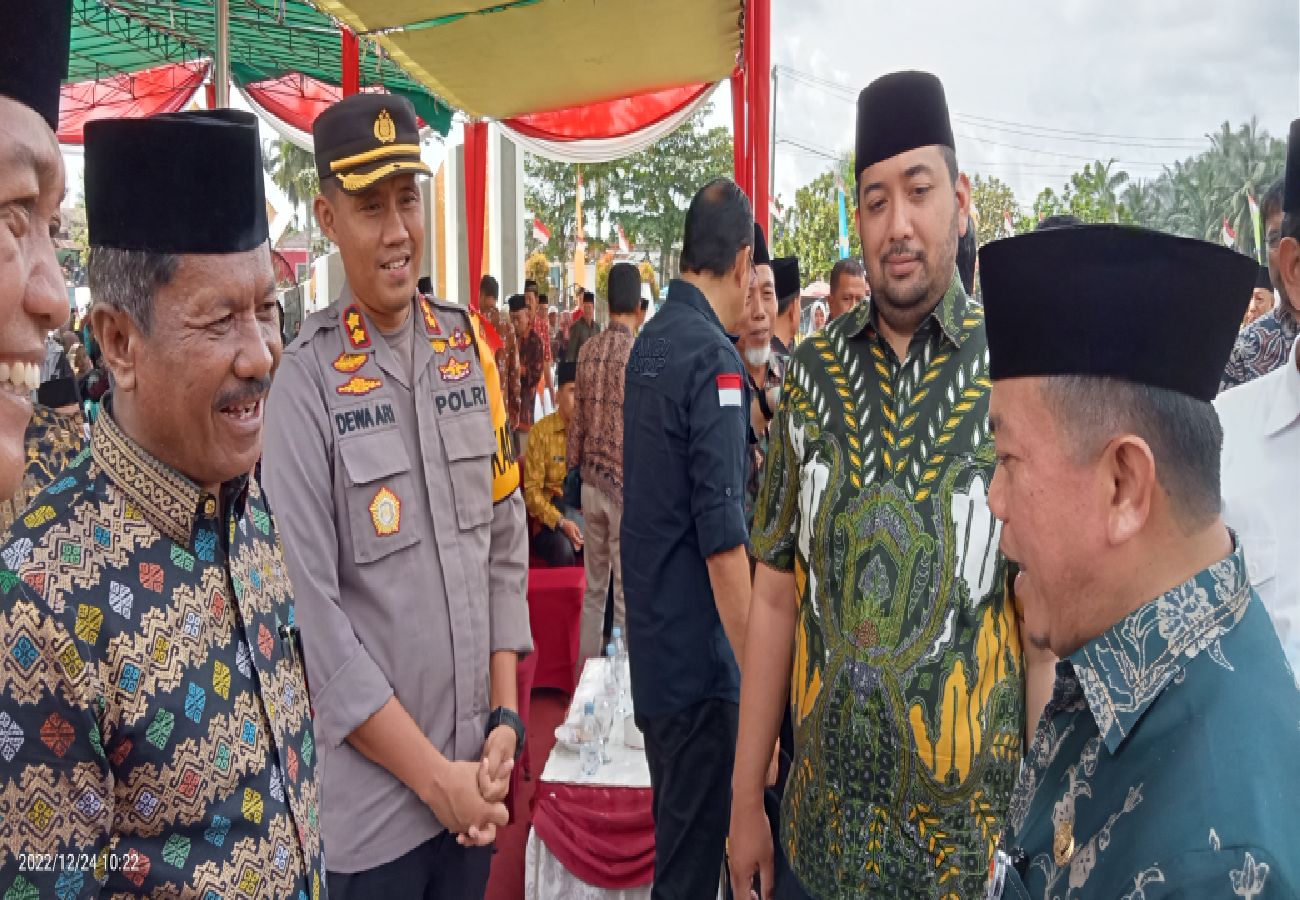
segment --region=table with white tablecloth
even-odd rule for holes
[[[615,721],[607,748],[610,759],[589,776],[583,773],[579,754],[557,742],[547,761],[538,786],[525,859],[525,895],[528,900],[648,900],[653,873],[654,840],[649,771],[643,749],[625,745],[623,723]],[[595,700],[604,686],[611,661],[605,658],[588,660],[573,696],[566,723],[579,723],[586,702]],[[626,722],[633,745],[638,743],[630,715]],[[630,696],[625,702],[630,712]]]

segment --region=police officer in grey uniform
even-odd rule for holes
[[[318,221],[342,254],[347,282],[332,306],[309,317],[284,355],[268,404],[263,477],[284,537],[314,707],[323,796],[321,802],[329,893],[335,900],[359,897],[483,897],[496,827],[507,821],[503,800],[525,734],[516,709],[516,664],[532,647],[525,596],[527,541],[517,468],[494,432],[494,411],[504,414],[490,350],[469,310],[416,293],[424,239],[422,202],[415,175],[430,172],[419,158],[417,119],[411,104],[398,96],[353,95],[322,113],[313,129],[322,193],[314,202]]]

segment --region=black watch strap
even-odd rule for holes
[[[504,725],[508,726],[515,732],[517,740],[514,757],[517,761],[523,750],[526,732],[524,723],[520,716],[513,710],[506,707],[497,707],[491,713],[488,719],[485,731],[485,739],[499,726]]]

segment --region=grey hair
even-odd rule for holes
[[[102,303],[127,314],[139,330],[147,335],[151,328],[154,298],[158,290],[172,282],[180,262],[180,255],[102,247],[91,247],[87,267],[88,283],[95,303]]]
[[[1043,380],[1042,396],[1068,442],[1073,446],[1076,464],[1094,460],[1108,441],[1121,434],[1135,434],[1146,442],[1155,458],[1157,481],[1171,499],[1172,510],[1187,534],[1209,525],[1221,511],[1220,459],[1223,437],[1222,425],[1212,404],[1174,391],[1113,378],[1086,376],[1054,376]]]

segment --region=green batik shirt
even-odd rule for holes
[[[796,749],[783,803],[782,840],[791,865],[807,891],[820,898],[883,896],[966,897],[982,895],[1021,757],[1024,704],[1019,635],[1008,585],[1008,565],[998,550],[1000,527],[985,500],[996,463],[987,421],[989,384],[982,307],[967,297],[955,275],[948,291],[911,341],[907,360],[900,362],[876,327],[869,302],[801,342],[793,356],[772,428],[764,482],[758,499],[752,537],[754,556],[775,569],[794,572],[799,601],[791,696]]]
[[[1229,556],[1142,607],[1058,664],[1055,690],[1041,720],[1012,803],[1003,898],[1084,898],[1296,898],[1300,892],[1300,696],[1268,613],[1250,587],[1241,546]]]

